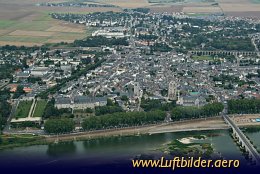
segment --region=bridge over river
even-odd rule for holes
[[[253,162],[257,165],[260,165],[260,156],[256,149],[254,147],[249,140],[243,133],[228,116],[224,115],[223,116],[223,117],[225,121],[232,129],[235,136],[241,144],[249,154],[249,156]]]

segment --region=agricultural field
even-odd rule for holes
[[[45,100],[38,100],[36,104],[36,107],[34,112],[33,117],[42,117],[44,112],[44,110],[47,104],[47,101]]]
[[[23,45],[27,46],[40,45],[47,43],[72,42],[77,39],[81,39],[90,35],[90,29],[82,25],[74,24],[63,21],[52,19],[49,14],[53,12],[58,13],[86,13],[112,11],[119,12],[123,10],[123,8],[142,8],[140,7],[150,8],[152,12],[164,13],[165,12],[171,13],[176,12],[183,12],[189,15],[192,14],[200,14],[223,13],[227,15],[252,17],[260,17],[260,0],[22,0],[0,0],[0,46],[6,44],[19,46]],[[114,5],[116,7],[87,7],[83,8],[60,6],[39,6],[40,3],[53,2],[51,3],[69,2],[78,1],[88,3],[93,3],[110,5]]]
[[[121,7],[122,8],[136,8],[149,6],[148,0],[88,0],[92,2],[97,2],[103,4],[109,4]]]
[[[87,29],[83,26],[63,22],[52,19],[47,13],[38,14],[36,18],[30,21],[26,21],[20,20],[17,21],[13,20],[4,20],[0,19],[0,45],[10,44],[13,45],[24,45],[28,46],[39,45],[50,42],[62,42],[60,41],[68,42],[72,42],[76,39],[80,39],[87,36]]]
[[[162,13],[166,12],[171,13],[176,12],[174,13],[178,12],[182,12],[183,10],[183,6],[181,5],[160,5],[162,6],[158,5],[154,5],[149,7],[152,13]]]
[[[153,12],[159,12],[165,10],[164,12],[181,12],[175,8],[180,7],[177,9],[183,9],[180,11],[189,15],[190,14],[204,14],[219,13],[223,13],[226,15],[238,16],[243,17],[255,17],[260,18],[260,0],[148,0],[148,3],[149,1]],[[176,10],[171,10],[166,8],[167,7],[174,7],[175,9]]]
[[[216,0],[148,0],[149,3],[209,3],[216,2]]]
[[[260,0],[219,0],[219,6],[223,11],[226,14],[224,15],[232,16],[247,17],[251,17],[260,18]]]
[[[25,46],[42,45],[46,43],[72,42],[76,39],[81,39],[89,36],[93,29],[89,29],[82,25],[69,23],[64,21],[55,20],[48,14],[53,12],[70,13],[86,13],[100,11],[121,11],[121,9],[101,8],[81,8],[45,7],[37,6],[36,3],[49,2],[63,2],[60,0],[52,0],[54,1],[46,0],[26,0],[22,1],[16,0],[12,1],[2,0],[0,3],[0,46],[9,44],[10,45]]]
[[[190,7],[184,7],[183,10],[184,13],[208,13],[206,14],[213,13],[221,13],[221,9],[220,8],[216,6],[200,7],[194,7],[188,6]]]
[[[229,12],[247,12],[245,11],[249,12],[260,11],[260,4],[247,3],[243,4],[239,4],[223,3],[218,4],[220,5],[220,7],[224,10],[222,11]]]
[[[26,118],[28,115],[29,114],[32,103],[32,101],[20,101],[16,111],[15,114],[15,118]]]

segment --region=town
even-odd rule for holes
[[[118,13],[114,12],[103,12],[87,14],[72,14],[50,13],[53,18],[83,25],[93,30],[92,36],[82,40],[77,40],[72,43],[62,43],[51,46],[19,47],[9,45],[1,47],[0,67],[1,93],[1,124],[5,132],[29,132],[37,134],[52,133],[66,133],[75,131],[90,130],[150,124],[180,120],[215,116],[219,115],[227,104],[232,108],[229,113],[259,113],[260,67],[260,21],[249,18],[227,17],[221,15],[210,15],[206,17],[190,17],[183,14],[162,14],[150,13],[145,7]],[[62,120],[66,122],[60,129],[57,123]],[[244,105],[242,109],[237,106]],[[136,119],[141,114],[142,118]],[[150,114],[150,118],[144,117]],[[122,112],[125,116],[121,118]],[[110,115],[104,118],[103,115]],[[248,105],[251,101],[252,105]]]

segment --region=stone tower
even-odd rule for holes
[[[134,85],[134,96],[139,97],[140,97],[141,93],[140,95],[140,91],[141,91],[139,82],[135,82]]]
[[[168,92],[168,100],[177,100],[177,81],[172,81],[169,83]]]

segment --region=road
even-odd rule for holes
[[[256,43],[255,42],[257,36],[253,36],[251,40],[251,41],[255,48],[256,53],[257,51],[257,56],[260,57],[260,55],[258,47]]]
[[[15,114],[17,108],[20,101],[20,98],[19,98],[15,100],[14,101],[14,105],[13,103],[12,107],[9,117],[8,117],[6,125],[3,131],[5,134],[5,132],[9,132],[10,130],[10,123],[12,119],[12,118]]]

